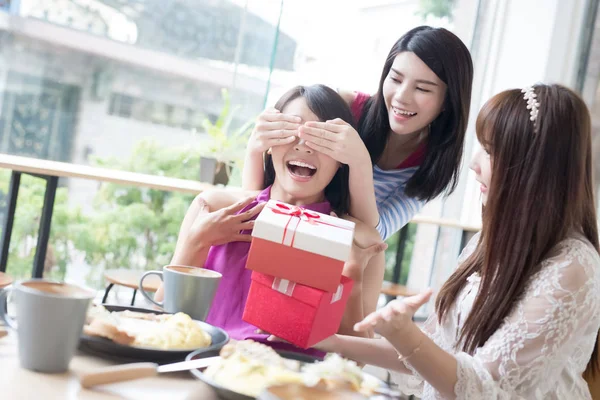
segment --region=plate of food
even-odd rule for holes
[[[277,351],[267,345],[249,340],[228,343],[219,351],[213,351],[208,353],[196,352],[190,353],[185,359],[189,361],[217,355],[221,357],[206,368],[190,370],[193,375],[213,388],[219,397],[228,400],[248,400],[274,398],[272,393],[292,390],[296,392],[300,390],[327,393],[329,399],[334,394],[346,394],[346,398],[364,399],[390,392],[383,381],[363,371],[355,362],[347,360],[336,354],[328,354],[322,362],[305,354]]]
[[[133,307],[110,305],[93,305],[88,312],[80,343],[81,350],[107,357],[124,361],[151,361],[159,363],[163,363],[183,360],[191,352],[196,351],[199,355],[205,352],[218,351],[230,340],[228,334],[223,330],[201,321],[193,320],[186,314],[182,313],[170,314],[159,311]]]

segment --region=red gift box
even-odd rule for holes
[[[334,292],[328,292],[253,271],[251,284],[243,316],[243,320],[261,329],[304,349],[311,347],[321,341],[334,334],[338,331],[353,285],[353,280],[342,275],[337,288]]]
[[[355,223],[276,201],[270,200],[255,221],[252,234],[253,238],[246,265],[248,269],[327,291],[334,292],[338,287],[344,264],[348,259],[353,242]]]

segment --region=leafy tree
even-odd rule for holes
[[[67,267],[77,254],[81,254],[91,268],[86,282],[92,286],[100,287],[104,268],[157,269],[169,262],[174,250],[180,224],[195,195],[103,183],[95,197],[92,212],[85,216],[80,207],[68,204],[68,189],[62,186],[57,190],[44,276],[64,280]],[[45,181],[23,174],[20,188],[11,242],[7,271],[12,277],[19,278],[31,276],[45,186]],[[129,160],[121,161],[115,158],[94,160],[96,165],[136,172],[187,179],[197,179],[199,171],[199,157],[195,148],[166,148],[151,141],[142,141],[136,146]],[[11,171],[0,170],[0,200],[5,208]]]
[[[85,252],[85,259],[93,268],[88,279],[90,285],[99,283],[104,268],[120,268],[146,270],[159,268],[168,263],[174,251],[180,224],[195,195],[104,183],[98,192],[93,205],[95,210],[90,216],[87,228],[77,237],[73,238],[75,247]],[[199,157],[195,148],[165,148],[152,141],[142,141],[135,148],[129,160],[122,162],[116,159],[95,159],[96,165],[161,176],[166,176],[192,180],[197,178],[199,171]]]

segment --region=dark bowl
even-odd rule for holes
[[[212,341],[211,346],[194,351],[194,349],[187,349],[165,350],[147,347],[141,347],[121,345],[105,338],[82,334],[79,345],[80,350],[101,357],[123,362],[151,361],[161,364],[184,360],[191,351],[198,354],[209,353],[215,355],[229,340],[229,335],[223,330],[206,323],[200,321],[196,321],[204,331],[211,335]],[[123,311],[128,310],[143,313],[165,314],[164,312],[148,309],[124,306],[110,305],[102,305],[109,311]]]
[[[233,391],[214,382],[203,374],[203,372],[199,369],[193,369],[189,371],[193,374],[192,375],[213,388],[213,389],[219,397],[225,400],[254,400],[256,398]],[[319,360],[317,358],[299,353],[281,351],[277,351],[281,356],[286,358],[300,361],[304,363],[313,363]],[[191,353],[186,357],[186,361],[219,355],[219,351],[203,352],[198,350]]]

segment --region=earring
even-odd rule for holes
[[[270,148],[267,150],[267,154],[270,155],[272,154],[272,148]]]

